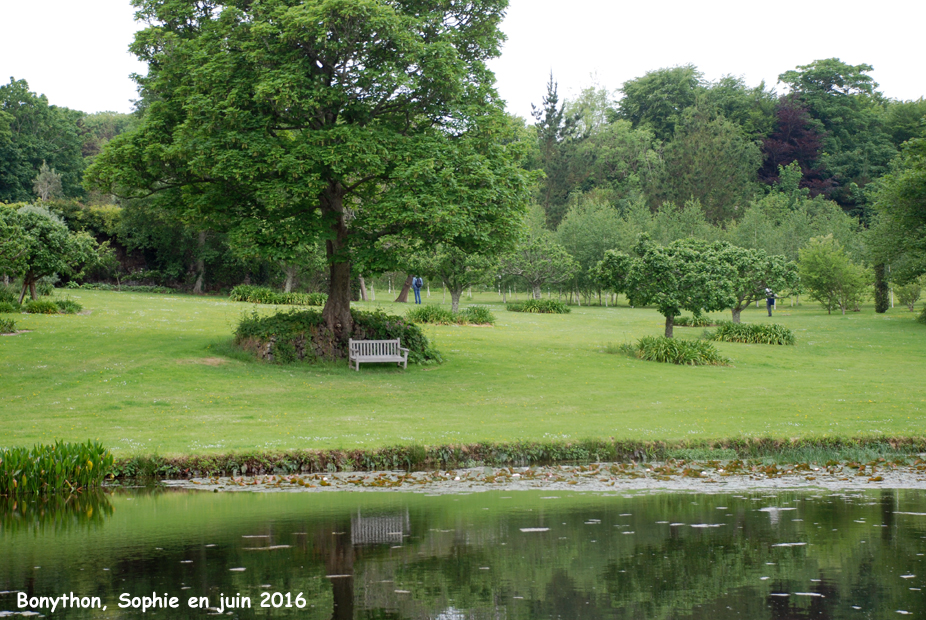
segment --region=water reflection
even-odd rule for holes
[[[98,526],[112,513],[112,506],[107,493],[100,489],[93,489],[73,494],[60,493],[40,496],[29,496],[15,498],[0,496],[0,532],[7,534],[21,530],[32,531],[49,529],[53,531],[59,531],[63,529]]]
[[[85,513],[75,503],[62,505],[63,516],[54,518],[45,506],[45,524],[66,524],[89,511],[88,527],[29,526],[21,506],[0,504],[0,611],[15,611],[20,590],[29,598],[67,593],[100,597],[109,610],[57,609],[53,617],[142,617],[141,609],[119,609],[120,596],[168,595],[179,599],[178,609],[147,609],[144,616],[192,618],[220,612],[237,618],[288,617],[328,619],[471,618],[711,618],[874,618],[926,612],[923,595],[926,590],[926,500],[920,492],[886,490],[872,493],[831,494],[792,492],[729,495],[665,494],[618,495],[529,492],[488,492],[462,496],[430,496],[402,493],[219,494],[178,491],[151,495],[123,490],[101,498]],[[212,610],[188,607],[189,598],[207,599]],[[249,598],[251,608],[237,605]]]

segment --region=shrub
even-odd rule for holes
[[[415,323],[424,323],[444,325],[449,325],[453,324],[462,325],[472,324],[479,325],[494,324],[495,318],[488,308],[483,306],[474,306],[463,309],[455,314],[449,309],[437,305],[429,304],[414,307],[406,313],[406,320]]]
[[[101,444],[89,441],[85,444],[75,444],[56,442],[53,446],[39,445],[30,448],[0,448],[0,495],[16,495],[76,490],[100,485],[113,466],[113,457]]]
[[[19,297],[15,286],[10,286],[0,285],[0,303],[4,303],[17,304]]]
[[[443,325],[456,324],[456,318],[453,312],[449,309],[433,304],[427,304],[425,305],[418,305],[407,311],[405,316],[407,320],[416,323],[425,323]]]
[[[724,324],[730,321],[722,320],[716,320],[704,315],[699,316],[679,316],[674,318],[674,326],[681,327],[707,327]]]
[[[491,312],[487,306],[470,306],[459,312],[459,316],[463,317],[469,324],[484,325],[493,325],[495,322],[495,317]]]
[[[323,293],[279,293],[267,287],[248,285],[238,285],[232,289],[229,296],[232,301],[238,301],[263,304],[286,305],[322,306],[327,302],[327,295]]]
[[[6,318],[0,317],[0,333],[15,333],[16,329],[14,319],[10,318]]]
[[[29,301],[23,306],[26,313],[35,314],[57,314],[59,311],[59,307],[55,302],[48,300],[37,300],[33,301]]]
[[[910,312],[914,312],[916,302],[920,299],[922,288],[922,279],[915,280],[904,285],[895,287],[895,291],[899,303],[908,307]]]
[[[68,314],[74,314],[83,311],[83,306],[77,302],[69,298],[64,299],[59,299],[54,301],[55,305],[57,306],[61,313]]]
[[[924,304],[923,308],[918,318],[916,319],[918,323],[926,324],[926,304]]]
[[[506,305],[506,310],[514,312],[540,313],[563,314],[569,313],[572,310],[563,302],[547,298],[549,299],[529,299],[523,302],[515,302]]]
[[[17,313],[21,311],[19,305],[14,302],[0,301],[0,313]]]
[[[781,325],[760,323],[752,324],[736,324],[731,322],[720,325],[716,331],[707,334],[708,339],[717,341],[747,343],[753,344],[795,345],[795,336],[791,330]]]
[[[287,363],[299,360],[333,359],[346,357],[346,343],[339,342],[325,325],[321,313],[316,310],[292,310],[268,316],[259,316],[256,311],[242,317],[235,332],[235,343],[255,353],[259,358],[279,363]],[[382,310],[368,311],[351,310],[355,325],[353,339],[400,339],[403,347],[409,349],[409,362],[422,364],[442,361],[440,354],[434,350],[420,328],[401,317],[385,314]]]
[[[632,353],[636,357],[643,360],[684,365],[729,365],[731,361],[721,355],[711,343],[703,341],[648,336],[642,338],[634,345],[626,345],[619,350]]]

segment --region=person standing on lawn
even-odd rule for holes
[[[415,300],[415,304],[421,304],[421,289],[423,286],[423,281],[421,277],[416,275],[413,279],[413,285]]]
[[[766,295],[767,309],[769,317],[772,317],[772,312],[775,306],[775,301],[776,297],[774,292],[769,288],[765,288]]]

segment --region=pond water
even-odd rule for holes
[[[0,502],[0,616],[36,612],[52,618],[201,618],[212,613],[239,618],[381,619],[678,618],[726,619],[883,618],[926,613],[926,496],[918,490],[741,492],[736,494],[701,494],[676,492],[596,493],[533,491],[489,491],[465,495],[398,492],[218,493],[173,489],[112,491],[49,504]],[[177,607],[144,609],[132,605],[170,605],[172,597]],[[80,607],[93,604],[95,596],[106,609]]]

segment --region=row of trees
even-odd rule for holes
[[[541,105],[534,109],[535,125],[524,130],[535,135],[536,145],[528,161],[546,174],[535,195],[544,208],[549,226],[554,229],[564,218],[574,192],[608,192],[612,204],[643,198],[654,209],[667,202],[698,201],[708,220],[715,223],[738,219],[743,207],[780,181],[780,169],[795,163],[801,174],[801,185],[811,196],[824,195],[867,223],[874,200],[865,187],[888,172],[890,163],[907,140],[925,135],[926,100],[898,101],[885,97],[869,75],[871,65],[850,65],[831,57],[780,74],[779,80],[789,91],[781,97],[763,83],[752,88],[732,75],[710,83],[694,65],[659,69],[625,83],[615,93],[597,84],[584,90],[573,100],[560,101],[552,75]]]

